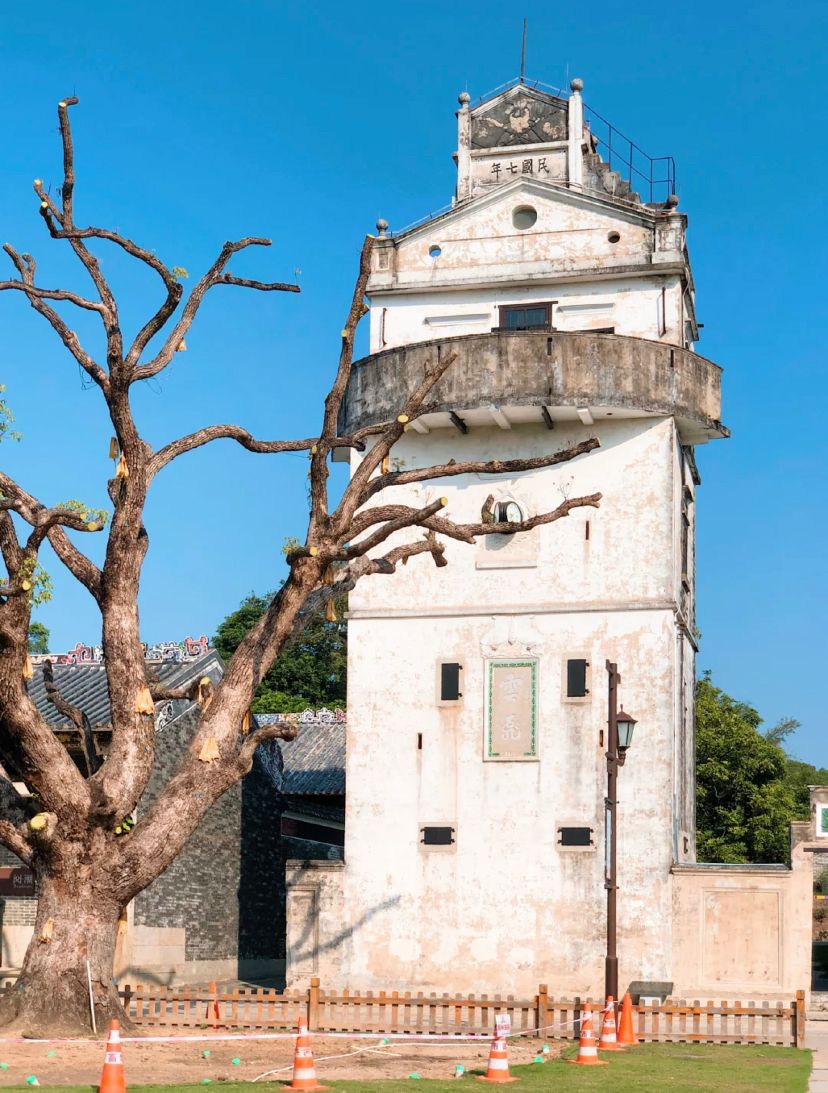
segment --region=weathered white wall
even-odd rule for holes
[[[343,895],[343,863],[339,861],[322,861],[310,862],[293,860],[286,863],[287,900],[286,915],[286,942],[287,986],[307,985],[311,976],[319,976],[326,985],[345,986],[342,976],[346,971],[341,956],[353,926],[350,907],[346,910]]]
[[[600,427],[575,424],[551,432],[543,426],[472,428],[466,436],[452,428],[434,430],[425,437],[409,431],[394,447],[393,456],[405,469],[463,459],[502,460],[546,454],[592,436],[599,436],[601,448],[574,462],[516,476],[462,476],[393,489],[394,502],[422,506],[443,495],[450,500],[446,511],[456,522],[479,522],[481,507],[488,494],[512,497],[531,514],[555,508],[564,497],[602,492],[601,507],[575,510],[571,516],[533,533],[539,544],[535,565],[491,570],[487,568],[502,550],[501,543],[483,537],[474,547],[451,540],[445,544],[450,567],[441,571],[417,559],[388,579],[374,577],[361,582],[350,598],[350,610],[357,619],[363,610],[387,614],[462,608],[485,612],[506,607],[524,613],[574,605],[624,605],[669,607],[676,595],[673,480],[674,425],[670,419],[601,421]],[[587,540],[585,524],[591,522]]]
[[[674,426],[670,419],[608,423],[600,429],[603,448],[573,464],[502,480],[472,476],[396,491],[398,501],[420,504],[447,495],[449,514],[458,521],[476,521],[488,493],[516,499],[529,514],[556,506],[562,496],[603,491],[602,508],[586,510],[499,548],[447,543],[448,568],[439,570],[417,557],[391,579],[365,579],[351,596],[346,842],[342,894],[348,928],[315,949],[324,954],[326,976],[372,989],[408,982],[433,990],[529,990],[543,979],[556,991],[600,990],[603,976],[603,806],[606,772],[600,736],[606,722],[606,658],[617,661],[623,676],[621,699],[639,720],[636,742],[620,778],[619,868],[623,886],[619,909],[622,978],[669,978],[677,680],[675,604]],[[539,660],[539,756],[537,761],[491,763],[483,760],[485,656],[533,653]],[[451,459],[531,456],[597,431],[574,425],[564,438],[537,427],[406,435],[394,451],[408,466]],[[564,701],[565,659],[585,655],[592,665],[591,695],[583,702]],[[463,662],[463,702],[447,707],[435,702],[439,660]],[[458,831],[453,849],[424,849],[418,842],[422,823],[448,824]],[[592,826],[595,846],[585,852],[557,846],[559,824]],[[291,983],[319,972],[289,959]]]
[[[745,999],[785,997],[801,989],[809,991],[811,978],[811,926],[812,882],[811,855],[798,846],[792,852],[792,868],[765,866],[676,865],[673,880],[673,962],[674,995],[682,997],[735,996]]]
[[[491,287],[445,293],[421,291],[385,297],[372,309],[371,352],[426,340],[488,332],[499,325],[498,305],[555,301],[553,309],[553,326],[561,332],[613,328],[616,334],[680,343],[680,286],[677,276],[637,280],[621,279],[596,285],[568,284]],[[664,335],[659,337],[661,307],[665,306],[667,325]],[[662,286],[666,287],[666,299],[662,305]]]

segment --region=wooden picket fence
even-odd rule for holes
[[[164,989],[148,984],[122,985],[120,992],[127,1013],[139,1026],[153,1028],[198,1029],[210,1028],[284,1031],[295,1029],[300,1016],[306,1016],[311,1031],[432,1036],[492,1035],[495,1013],[509,1013],[513,1033],[553,1040],[577,1039],[582,1008],[588,1000],[594,1011],[601,1011],[598,999],[551,999],[545,984],[530,998],[497,995],[443,995],[393,991],[322,990],[318,977],[312,979],[309,989],[282,992],[261,988],[237,988],[225,991],[185,987]],[[663,1004],[641,1004],[635,1011],[636,1032],[641,1041],[803,1046],[805,1029],[805,993],[799,990],[795,998],[774,1002],[693,1001],[668,999]]]

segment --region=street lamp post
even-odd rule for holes
[[[608,660],[606,664],[608,675],[608,731],[606,757],[607,763],[607,796],[605,800],[605,886],[607,893],[607,943],[605,963],[605,995],[618,999],[617,917],[617,827],[616,820],[618,768],[624,764],[627,751],[632,741],[635,719],[618,708],[618,688],[621,678],[615,663]]]

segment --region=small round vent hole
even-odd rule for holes
[[[514,227],[519,230],[525,230],[534,226],[537,220],[538,215],[536,209],[530,206],[518,206],[513,210],[512,219]]]

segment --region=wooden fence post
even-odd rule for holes
[[[545,984],[540,984],[538,990],[536,1012],[536,1038],[543,1038],[548,1024],[548,986]]]
[[[805,990],[798,990],[796,994],[794,1024],[794,1046],[800,1048],[804,1046],[805,1038]]]
[[[130,1008],[132,992],[131,984],[124,984],[123,995],[123,1003],[124,1011],[127,1017],[130,1017]]]
[[[320,981],[319,977],[312,977],[310,981],[310,985],[308,993],[308,1027],[309,1031],[317,1031],[318,1027],[319,1011],[319,991]]]

